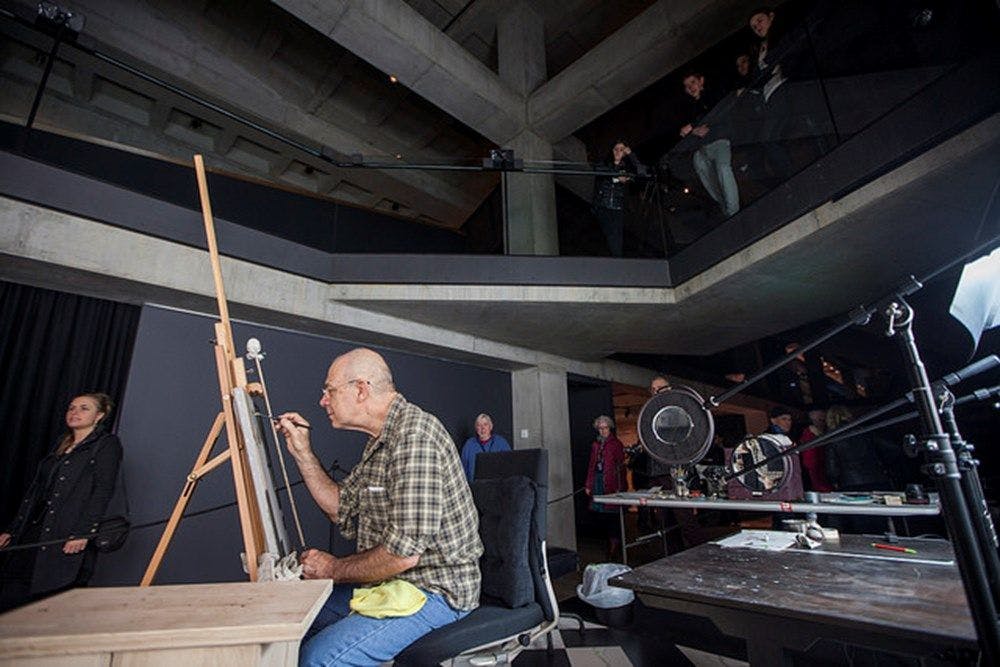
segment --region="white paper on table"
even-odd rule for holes
[[[759,530],[744,530],[736,534],[714,542],[724,548],[745,548],[772,551],[779,551],[784,550],[796,544],[796,533],[785,531]]]

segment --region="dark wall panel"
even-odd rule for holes
[[[133,526],[168,517],[221,404],[212,345],[214,318],[149,306],[143,309],[118,430],[125,449],[123,467]],[[243,351],[247,338],[259,337],[266,355],[262,365],[274,411],[297,410],[314,425],[313,445],[320,458],[327,466],[335,461],[348,470],[358,461],[367,436],[359,432],[333,431],[318,403],[330,360],[357,345],[342,341],[250,324],[233,323],[237,349]],[[511,436],[511,387],[509,373],[380,349],[392,369],[397,386],[408,399],[438,416],[458,445],[474,433],[473,420],[479,412],[491,413],[499,433]],[[182,522],[160,570],[156,583],[188,583],[244,579],[239,559],[242,544],[236,507],[214,508],[234,501],[232,470],[226,463],[201,480],[194,494],[188,512],[210,511]],[[162,531],[162,526],[134,530],[124,549],[101,557],[92,585],[126,585],[138,583]],[[302,484],[293,487],[308,546],[350,552],[353,545],[333,536],[328,519],[319,512]],[[283,492],[279,493],[291,541],[296,541],[291,515]],[[292,484],[300,479],[293,460],[286,456]],[[273,460],[275,484],[281,485],[277,460]],[[215,451],[221,451],[223,436]],[[121,507],[121,497],[112,502]]]

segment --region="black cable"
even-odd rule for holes
[[[580,493],[585,491],[585,487],[580,487],[570,493],[548,501],[549,506],[550,505],[565,499],[576,495]]]
[[[10,545],[0,550],[0,554],[16,551],[63,543],[76,539],[92,539],[100,535],[118,532],[117,529],[107,531],[92,533],[82,536],[69,536],[64,538],[24,544]],[[195,517],[231,507],[236,506],[238,501],[232,501],[204,509],[184,513],[181,518],[186,519]],[[129,531],[138,530],[165,524],[169,521],[169,517],[135,525],[130,525]],[[339,466],[339,461],[335,459],[327,471],[331,478],[336,471],[345,473],[349,472]],[[305,480],[300,480],[291,484],[290,488],[303,484]],[[276,492],[284,490],[288,487],[283,486],[275,488]]]

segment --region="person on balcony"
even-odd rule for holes
[[[765,159],[771,175],[781,179],[788,178],[792,172],[792,163],[784,139],[792,113],[788,87],[784,85],[788,79],[789,61],[792,55],[784,24],[776,18],[775,12],[769,8],[757,9],[749,18],[749,26],[758,39],[754,49],[757,73],[756,81],[764,101],[764,119],[761,132]]]
[[[710,123],[705,120],[716,106],[723,95],[706,88],[704,75],[699,72],[691,72],[683,78],[684,89],[690,99],[689,122],[680,128],[680,137],[692,137],[700,144],[693,154],[693,164],[700,181],[710,196],[719,206],[726,218],[735,214],[740,208],[738,188],[732,168],[732,154],[727,125],[716,113]]]
[[[617,140],[613,146],[610,157],[601,164],[603,170],[618,172],[614,175],[605,175],[596,177],[592,211],[597,218],[605,237],[612,256],[621,257],[623,253],[624,219],[627,190],[627,186],[634,181],[636,175],[644,173],[644,168],[632,153],[631,148],[622,140]]]
[[[765,7],[754,11],[749,17],[749,27],[758,40],[754,48],[754,58],[756,65],[754,88],[759,90],[763,98],[763,122],[761,132],[765,158],[771,177],[783,180],[791,176],[794,169],[787,142],[793,138],[809,138],[816,158],[827,151],[826,135],[833,132],[832,124],[816,79],[817,75],[814,58],[807,47],[808,37],[807,28],[803,25],[793,27],[781,16],[777,16],[773,9]]]

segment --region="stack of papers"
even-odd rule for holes
[[[714,543],[724,548],[745,548],[772,551],[782,551],[796,544],[796,533],[785,531],[759,530],[743,530],[741,532],[715,542]]]

